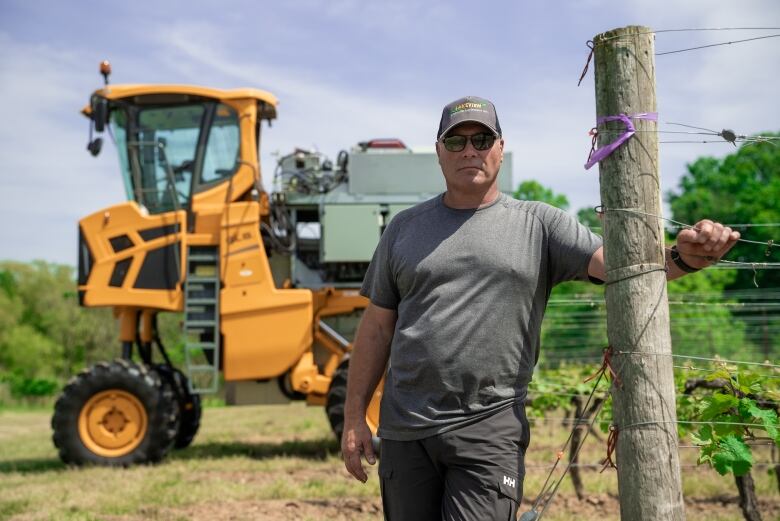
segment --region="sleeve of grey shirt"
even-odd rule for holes
[[[549,207],[548,211],[553,214],[548,239],[551,281],[553,285],[570,280],[588,280],[588,266],[593,255],[602,244],[602,239],[576,220],[573,216],[556,208]]]
[[[360,294],[370,299],[373,304],[388,309],[397,309],[400,298],[394,274],[391,265],[391,248],[396,229],[392,220],[385,230],[381,237],[364,278]]]

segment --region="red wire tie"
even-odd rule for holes
[[[616,449],[619,431],[616,425],[610,425],[609,432],[610,430],[607,440],[607,453],[606,457],[602,462],[603,466],[600,472],[601,474],[608,468],[613,468],[617,469],[616,463],[613,460],[613,455]]]
[[[613,350],[612,346],[607,346],[604,351],[603,363],[596,373],[584,380],[584,384],[603,374],[607,374],[608,378],[612,378],[616,385],[620,386],[621,382],[612,365],[612,358]]]
[[[597,127],[593,127],[587,134],[592,137],[591,144],[591,148],[586,162],[589,162],[596,149],[596,147],[598,132]]]

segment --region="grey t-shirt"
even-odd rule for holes
[[[381,238],[363,282],[361,293],[378,306],[397,310],[398,317],[391,346],[389,366],[380,411],[380,437],[402,441],[420,439],[476,421],[524,399],[538,354],[541,322],[552,287],[560,282],[576,279],[587,280],[587,268],[593,253],[601,246],[601,239],[565,212],[543,203],[517,200],[502,194],[492,204],[478,209],[460,210],[445,206],[442,195],[399,213],[390,223]]]

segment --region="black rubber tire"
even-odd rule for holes
[[[188,380],[185,374],[177,368],[164,365],[156,365],[155,369],[162,379],[166,380],[174,389],[179,410],[179,425],[174,444],[174,449],[182,449],[188,447],[193,441],[199,429],[202,412],[202,408],[200,394],[189,392]]]
[[[332,377],[331,383],[328,391],[326,403],[326,411],[332,430],[340,444],[344,426],[344,411],[347,393],[347,380],[349,364],[349,359],[344,359],[337,368]]]
[[[160,378],[158,374],[145,366],[127,360],[120,359],[110,362],[102,362],[84,370],[69,381],[56,403],[51,423],[53,431],[53,441],[63,463],[74,465],[94,464],[109,466],[127,466],[135,464],[154,463],[161,461],[173,446],[179,424],[178,407],[172,387]],[[80,437],[78,422],[82,408],[95,394],[112,389],[119,389],[131,394],[144,406],[148,420],[147,429],[143,439],[131,452],[118,457],[106,457],[89,450]]]

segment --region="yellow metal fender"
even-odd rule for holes
[[[224,375],[226,381],[272,378],[286,373],[312,345],[311,321],[313,314],[312,291],[303,289],[277,289],[274,284],[267,257],[259,231],[259,204],[255,202],[238,202],[227,207],[222,217],[220,240],[222,288],[220,298],[221,328],[224,340]]]

